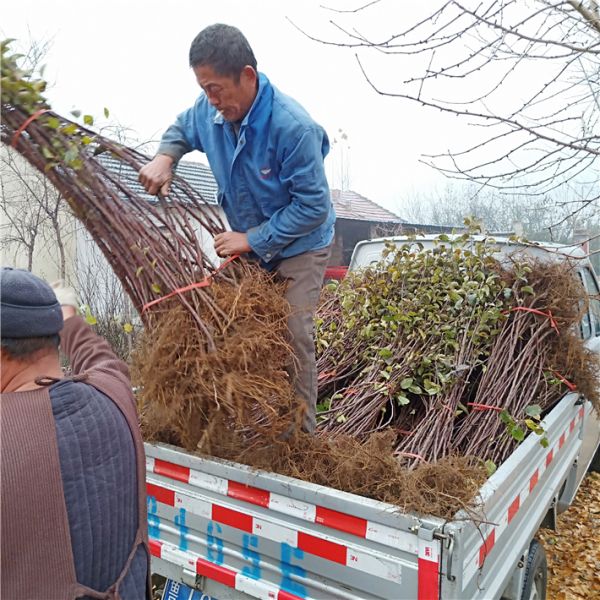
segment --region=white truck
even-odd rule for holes
[[[544,549],[535,538],[539,527],[555,527],[557,515],[569,507],[588,468],[599,469],[600,420],[588,401],[575,392],[567,393],[543,421],[549,445],[544,448],[534,434],[525,439],[480,489],[479,519],[461,511],[448,521],[429,515],[405,513],[392,505],[223,460],[201,457],[164,444],[146,444],[149,527],[153,572],[167,579],[163,599],[258,598],[267,600],[352,599],[410,600],[483,599],[529,600],[545,598],[547,571]],[[538,248],[516,244],[506,239],[496,239],[500,255],[523,251],[546,256],[567,254],[577,261],[577,269],[590,296],[600,292],[591,264],[580,249],[548,245]],[[594,297],[581,323],[581,333],[590,349],[600,352],[600,301]],[[379,261],[386,239],[359,242],[353,253],[350,271]],[[433,245],[432,236],[418,241]],[[393,242],[406,243],[406,238],[393,238]]]

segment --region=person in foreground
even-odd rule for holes
[[[334,234],[335,215],[325,174],[324,159],[329,150],[328,136],[298,102],[279,91],[264,74],[257,71],[257,61],[247,39],[236,27],[217,23],[202,30],[191,43],[189,63],[203,92],[193,107],[181,113],[164,134],[156,156],[140,170],[140,181],[149,193],[167,195],[175,166],[186,153],[196,150],[205,152],[218,185],[218,197],[232,230],[215,236],[215,250],[220,257],[245,253],[258,261],[260,265],[287,281],[286,297],[293,309],[288,324],[297,365],[290,369],[296,393],[306,407],[302,428],[309,433],[315,429],[317,378],[313,331],[315,312]]]
[[[136,408],[126,365],[115,356],[107,342],[96,335],[76,312],[75,292],[57,285],[55,289],[28,271],[3,267],[0,271],[0,392],[1,526],[0,597],[12,600],[63,600],[81,598],[136,600],[150,599],[144,451],[137,420]],[[59,358],[59,346],[70,362],[73,376],[64,378]]]

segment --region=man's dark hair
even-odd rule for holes
[[[203,29],[192,42],[189,54],[190,67],[194,68],[203,65],[210,66],[218,75],[232,77],[238,82],[243,69],[247,64],[257,70],[257,62],[250,44],[240,30],[233,26],[222,24],[214,24]]]
[[[23,360],[28,358],[43,350],[57,350],[59,346],[59,335],[52,335],[50,336],[23,338],[0,338],[0,345],[3,351],[13,360]]]

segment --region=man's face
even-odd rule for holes
[[[215,107],[222,115],[225,120],[230,122],[241,121],[249,111],[256,96],[257,90],[257,73],[251,66],[245,66],[240,76],[240,80],[237,84],[233,78],[216,74],[209,65],[201,65],[193,68],[198,83],[205,93],[211,105]]]

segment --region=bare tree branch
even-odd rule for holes
[[[600,34],[600,15],[598,15],[598,6],[594,3],[596,10],[596,14],[589,9],[585,7],[583,1],[572,0],[568,0],[568,3],[583,16],[590,26],[597,30]]]
[[[358,7],[359,8],[342,10],[343,9],[337,9],[323,5],[321,5],[321,8],[337,13],[341,14],[346,13],[356,13],[366,9],[371,6],[380,2],[382,0],[372,0],[372,1]]]
[[[423,157],[426,162],[448,177],[466,180],[510,194],[524,193],[540,198],[572,189],[572,185],[587,187],[589,201],[571,208],[578,211],[597,203],[600,187],[600,16],[596,1],[564,0],[481,0],[474,4],[461,0],[441,0],[435,2],[404,5],[402,27],[394,31],[396,12],[381,16],[387,5],[378,1],[378,22],[382,25],[372,25],[368,35],[359,25],[371,5],[363,5],[360,14],[338,12],[332,24],[335,33],[330,40],[322,40],[295,26],[314,41],[354,49],[361,74],[376,93],[415,103],[425,109],[460,117],[466,122],[465,133],[448,148],[434,149]],[[403,80],[376,81],[372,64],[377,55],[371,52],[369,64],[365,59],[366,53],[373,50],[381,55],[380,61],[392,61],[386,73],[403,73]]]

